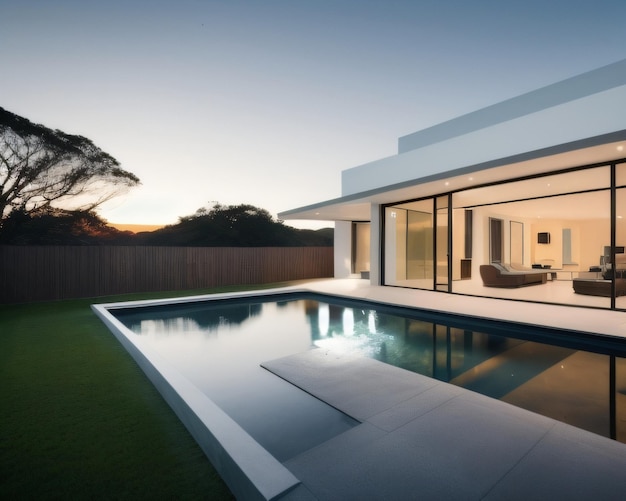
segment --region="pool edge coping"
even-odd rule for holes
[[[214,294],[171,299],[92,304],[91,309],[98,316],[135,361],[191,434],[227,485],[237,498],[273,500],[299,487],[300,481],[290,471],[255,440],[216,404],[171,365],[147,346],[142,346],[140,340],[127,335],[128,329],[107,310],[131,306],[140,306],[170,304],[193,301],[201,301],[242,297],[254,297],[297,291],[288,287],[256,291]],[[307,289],[298,288],[297,292],[311,292]]]

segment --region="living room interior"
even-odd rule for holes
[[[616,308],[626,308],[626,278],[621,277],[621,270],[626,268],[626,256],[623,252],[626,239],[626,189],[618,187],[626,185],[626,163],[616,165],[615,246],[611,253],[611,169],[608,165],[574,170],[460,191],[452,194],[452,292],[492,297],[606,308],[611,308],[611,273],[616,272]],[[432,249],[433,199],[398,204],[387,208],[386,217],[391,223],[395,235],[386,235],[396,243],[386,248],[386,285],[433,289]],[[504,282],[487,284],[481,276],[481,265],[503,266],[513,274],[531,273],[540,278],[516,285]],[[437,244],[437,284],[447,285],[446,247]],[[447,219],[437,214],[437,241],[447,240]],[[407,229],[403,240],[396,228],[399,223]],[[406,263],[398,265],[405,251]],[[396,259],[392,265],[389,250]]]

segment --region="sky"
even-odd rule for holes
[[[0,107],[48,127],[86,136],[140,178],[142,185],[100,207],[99,214],[111,223],[144,224],[170,224],[211,204],[249,204],[266,209],[275,216],[279,212],[335,198],[341,195],[341,171],[396,154],[398,137],[558,81],[626,58],[623,24],[626,19],[626,1],[597,0],[148,0],[0,0]],[[291,226],[316,229],[329,223],[288,221]]]

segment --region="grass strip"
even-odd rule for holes
[[[0,498],[5,499],[215,499],[232,499],[232,495],[194,440],[132,359],[99,319],[90,311],[90,304],[97,303],[258,289],[266,286],[255,286],[153,294],[136,294],[103,298],[16,305],[0,305],[0,432]]]

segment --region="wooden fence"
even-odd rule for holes
[[[0,246],[0,303],[12,303],[102,296],[134,292],[188,290],[229,285],[260,284],[303,279],[329,277],[333,276],[333,247],[287,247],[229,248],[117,246]]]

